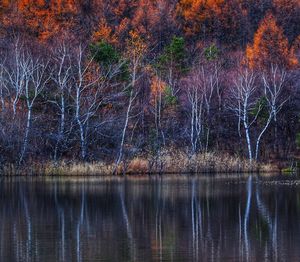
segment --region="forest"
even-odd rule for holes
[[[300,91],[300,0],[34,0],[1,0],[0,8],[0,167],[11,165],[22,167],[44,163],[101,163],[112,166],[110,172],[122,170],[142,171],[179,169],[192,170],[201,170],[201,160],[210,159],[205,170],[216,169],[223,171],[238,170],[261,163],[275,166],[280,169],[295,168],[300,157],[298,150],[300,146]],[[215,167],[218,159],[223,167]],[[234,162],[234,167],[226,167],[230,162]]]

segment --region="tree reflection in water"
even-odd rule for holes
[[[298,178],[263,178],[255,175],[250,177],[238,176],[217,176],[210,178],[203,176],[147,177],[139,178],[63,179],[4,179],[0,184],[0,247],[0,261],[182,261],[222,261],[226,260],[245,261],[296,261],[300,256],[299,246],[300,238],[300,186],[296,183]]]

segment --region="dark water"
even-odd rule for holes
[[[177,176],[172,178],[168,177],[155,177],[116,179],[109,178],[95,179],[45,179],[41,178],[25,179],[21,178],[0,180],[0,261],[42,261],[111,261],[115,262],[134,261],[300,261],[300,180],[296,177],[282,177],[264,178],[256,176],[246,177],[242,176],[228,177],[189,177]]]

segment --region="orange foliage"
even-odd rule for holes
[[[138,32],[144,36],[149,37],[149,35],[147,35],[151,29],[153,29],[156,25],[156,23],[159,23],[160,19],[159,9],[157,7],[158,1],[157,1],[140,0],[139,6],[136,9],[131,22],[132,28],[135,28]]]
[[[102,18],[99,23],[97,31],[93,33],[92,40],[95,42],[99,42],[103,40],[108,43],[113,44],[117,43],[117,38],[113,32],[112,28],[107,23],[104,18]]]
[[[141,37],[137,31],[130,31],[129,33],[129,37],[126,41],[127,45],[127,54],[128,58],[136,61],[142,58],[145,53],[147,49],[147,45],[146,44]]]
[[[36,36],[41,40],[45,41],[57,36],[59,37],[62,31],[70,32],[85,39],[90,36],[94,42],[103,39],[110,43],[118,45],[120,48],[128,36],[131,30],[137,31],[144,39],[153,40],[153,44],[156,44],[157,34],[171,25],[173,20],[172,13],[175,4],[170,0],[112,0],[110,1],[102,0],[89,1],[77,0],[5,0],[0,1],[0,22],[7,28],[13,28],[22,31],[26,31],[29,35]]]
[[[96,41],[104,40],[121,48],[132,30],[138,33],[151,47],[155,47],[162,43],[167,42],[173,34],[180,34],[178,27],[188,36],[199,35],[205,39],[211,40],[217,38],[221,42],[243,44],[247,41],[257,26],[257,21],[261,19],[261,15],[267,10],[272,9],[279,25],[284,28],[284,32],[292,43],[299,33],[300,13],[300,0],[176,0],[91,0],[87,1],[83,0],[0,0],[0,28],[11,29],[28,33],[44,41],[48,40],[56,36],[60,37],[62,32],[66,31],[68,35],[72,34],[77,38]],[[261,9],[261,13],[256,15],[256,11]],[[274,27],[271,20],[270,28]],[[251,58],[251,48],[248,52]]]
[[[121,20],[120,24],[115,27],[115,35],[118,39],[119,44],[121,44],[122,45],[124,40],[128,35],[128,33],[130,29],[130,18],[126,17],[125,18]]]
[[[287,39],[284,35],[282,28],[278,26],[274,17],[271,13],[268,13],[263,20],[262,20],[258,29],[254,36],[253,45],[249,45],[246,50],[246,55],[250,68],[260,68],[274,64],[289,66],[295,65],[296,61],[289,49],[289,44]]]
[[[298,59],[298,66],[300,63],[300,35],[299,35],[294,42],[291,49],[292,54]]]
[[[9,7],[10,3],[10,0],[2,0],[0,3],[0,9],[3,9]]]
[[[11,1],[6,0],[5,3],[6,7],[11,6],[13,9],[9,12],[5,12],[3,19],[3,23],[7,26],[13,25],[13,26],[17,25],[31,32],[35,35],[38,35],[39,40],[47,40],[53,36],[69,29],[74,25],[73,17],[77,14],[78,10],[77,7],[76,0],[54,0],[50,1],[46,0],[23,0]]]
[[[167,84],[155,75],[151,77],[150,94],[150,103],[153,105],[155,105],[156,102],[158,97],[162,95],[167,87]]]
[[[130,20],[128,17],[129,11],[134,4],[127,0],[110,0],[104,8],[103,4],[100,4],[102,12],[99,19],[98,25],[92,36],[92,40],[96,42],[103,40],[107,42],[115,45],[120,44],[122,45],[125,38],[124,36],[127,36],[129,31]]]
[[[143,39],[154,40],[153,43],[157,40],[157,32],[162,29],[172,24],[172,13],[173,7],[169,0],[120,0],[122,1],[112,0],[107,3],[100,16],[99,23],[93,35],[93,40],[105,39],[108,42],[118,44],[120,48],[124,42],[129,37],[129,32],[133,30],[139,34]]]
[[[204,22],[209,22],[221,13],[221,7],[225,0],[180,0],[176,7],[176,12],[177,16],[183,20],[183,28],[187,35],[193,35],[198,33],[206,29],[201,27],[204,27]]]

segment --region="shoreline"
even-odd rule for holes
[[[105,173],[107,174],[99,173],[85,173],[69,174],[68,172],[59,174],[55,173],[48,174],[44,173],[38,173],[28,172],[4,174],[5,173],[0,172],[0,178],[68,178],[73,179],[81,178],[85,179],[85,178],[89,179],[106,178],[135,178],[158,177],[163,177],[167,178],[176,177],[186,177],[190,176],[191,177],[195,176],[204,177],[208,177],[232,176],[232,177],[239,176],[246,176],[255,175],[264,177],[281,176],[297,175],[299,173],[295,171],[286,172],[278,170],[279,171],[273,170],[275,171],[257,171],[241,172],[237,171],[227,172],[226,173],[222,172],[196,172],[198,173],[192,172],[164,172],[160,173],[156,172],[138,173],[129,173],[121,174]]]
[[[100,176],[120,176],[124,175],[128,176],[157,175],[170,175],[181,174],[185,175],[200,174],[206,175],[219,174],[264,174],[296,173],[297,169],[291,167],[281,168],[275,164],[264,162],[259,163],[255,162],[250,163],[248,160],[226,154],[207,153],[203,153],[191,156],[180,151],[168,151],[158,156],[138,156],[129,160],[124,161],[117,168],[113,162],[105,161],[86,162],[62,161],[57,163],[51,162],[32,162],[20,167],[13,164],[8,164],[0,167],[0,176],[49,176],[64,177],[68,176],[72,177],[85,176],[89,177]]]

